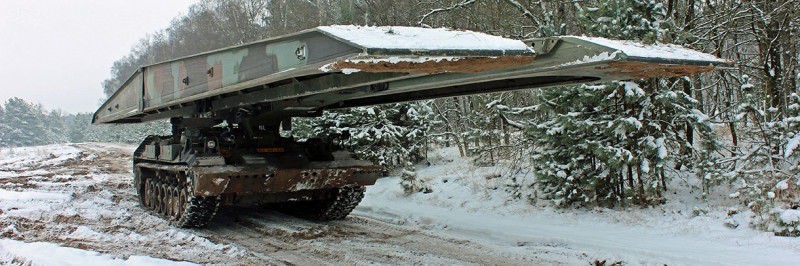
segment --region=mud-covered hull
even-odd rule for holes
[[[191,172],[192,190],[194,196],[217,196],[230,193],[241,195],[256,193],[268,193],[297,192],[305,190],[314,190],[344,187],[352,187],[373,185],[380,176],[382,167],[378,166],[357,166],[322,168],[290,169],[276,169],[271,167],[254,165],[250,166],[201,166],[191,167],[183,165],[167,165],[156,163],[141,162],[136,164],[137,167],[169,171],[178,171]]]
[[[296,160],[282,167],[275,162],[285,161],[281,159],[269,160],[269,156],[254,154],[246,155],[265,159],[255,163],[227,164],[225,155],[196,157],[197,152],[186,152],[182,145],[171,144],[172,136],[149,136],[134,153],[135,186],[142,206],[179,227],[202,227],[211,219],[221,205],[254,205],[302,202],[322,208],[315,213],[301,213],[320,220],[343,219],[357,204],[363,196],[364,186],[373,185],[381,175],[382,167],[351,158],[347,152],[340,152],[325,161]],[[280,157],[302,157],[301,152],[289,151]],[[304,210],[290,210],[295,212]]]

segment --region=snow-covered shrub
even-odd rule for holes
[[[426,180],[420,178],[417,174],[412,164],[409,164],[403,171],[401,175],[402,180],[401,180],[400,184],[407,195],[420,192],[427,193],[431,193],[432,191],[430,184],[427,183]]]
[[[754,226],[758,229],[775,233],[775,235],[784,236],[800,236],[800,210],[794,209],[788,209],[774,208],[756,217],[753,222]]]
[[[412,103],[401,103],[367,107],[359,107],[338,111],[325,111],[321,117],[301,119],[294,119],[292,133],[298,139],[321,138],[333,140],[340,147],[353,150],[360,158],[372,161],[377,164],[387,166],[403,165],[407,162],[423,160],[426,147],[426,136],[431,127],[432,111],[426,102],[416,102]]]
[[[739,198],[752,210],[757,214],[758,218],[753,221],[753,227],[783,235],[800,236],[795,228],[799,225],[788,213],[793,213],[800,205],[800,153],[797,149],[800,144],[800,96],[795,92],[787,96],[787,107],[783,110],[768,107],[754,95],[756,86],[748,82],[749,78],[743,77],[743,101],[736,109],[736,122],[741,125],[742,138],[740,146],[735,148],[731,157],[720,160],[722,175],[737,187]]]
[[[707,117],[694,107],[698,102],[682,92],[669,90],[667,86],[647,87],[647,91],[634,82],[618,82],[604,85],[591,86],[587,85],[544,89],[539,112],[545,113],[549,118],[531,125],[526,132],[534,147],[532,157],[537,180],[534,184],[542,196],[562,206],[593,204],[612,206],[627,200],[644,205],[660,202],[669,177],[666,171],[667,165],[676,162],[675,158],[687,158],[680,160],[687,166],[697,165],[708,156],[699,156],[703,152],[686,145],[684,125],[689,124],[702,135],[708,144],[713,144],[710,134],[711,128]],[[684,153],[687,149],[693,152]]]

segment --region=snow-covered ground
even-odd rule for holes
[[[176,229],[138,208],[130,181],[130,156],[134,147],[109,144],[87,143],[0,150],[0,264],[71,265],[112,265],[229,264],[446,264],[585,265],[595,261],[622,262],[629,265],[795,265],[800,259],[800,239],[777,236],[751,229],[748,224],[754,215],[727,197],[723,187],[705,201],[687,187],[670,194],[668,203],[654,208],[561,210],[520,200],[511,200],[504,188],[505,181],[497,175],[501,168],[475,166],[449,149],[431,152],[431,166],[418,166],[417,175],[430,186],[432,192],[404,195],[399,176],[384,178],[368,189],[362,204],[344,221],[324,223],[307,221],[261,208],[225,208],[207,228],[191,230]],[[693,182],[687,177],[674,182]],[[740,224],[733,229],[725,224]]]
[[[416,170],[418,177],[427,181],[432,193],[418,193],[408,196],[404,194],[399,177],[381,179],[369,192],[356,213],[392,217],[399,221],[416,224],[462,238],[505,246],[510,249],[526,249],[536,253],[543,253],[541,257],[570,264],[584,264],[589,260],[621,261],[633,265],[796,265],[800,259],[800,238],[779,237],[752,229],[748,225],[754,214],[730,200],[723,188],[701,201],[699,191],[693,192],[685,185],[667,196],[669,200],[665,205],[649,208],[566,210],[534,205],[522,200],[511,200],[498,173],[503,168],[474,166],[466,159],[457,158],[457,149],[434,152],[434,163],[438,155],[442,163]],[[687,178],[675,182],[693,182]]]

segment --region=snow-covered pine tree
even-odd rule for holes
[[[65,133],[69,142],[83,142],[87,141],[86,133],[87,129],[90,125],[92,114],[90,113],[78,113],[76,114],[69,114],[65,116],[64,115]]]
[[[47,144],[60,143],[64,143],[69,142],[69,137],[66,131],[66,126],[61,110],[52,110],[46,114],[42,114],[43,122],[45,126],[47,135],[45,140]]]
[[[682,91],[672,90],[682,81],[674,79],[649,79],[632,82],[619,82],[590,86],[586,85],[543,89],[539,114],[547,119],[532,122],[527,133],[534,144],[533,162],[538,181],[535,185],[543,197],[554,200],[560,206],[595,204],[613,206],[630,199],[633,203],[645,205],[659,202],[668,182],[667,168],[670,158],[688,158],[680,162],[691,168],[707,156],[687,145],[686,136],[699,132],[712,145],[708,118],[698,109],[698,102]],[[660,3],[650,0],[602,0],[584,6],[584,11],[578,15],[586,33],[591,36],[634,40],[647,43],[671,41],[678,36],[685,36],[673,24]],[[530,186],[535,184],[520,184]]]
[[[7,131],[3,136],[3,141],[0,145],[8,147],[15,147],[48,144],[48,131],[44,122],[42,109],[41,105],[38,105],[26,102],[22,99],[16,97],[8,99],[5,105],[4,122],[9,127]]]
[[[595,37],[604,37],[616,39],[635,40],[646,43],[653,43],[657,41],[672,42],[672,35],[679,31],[674,31],[674,26],[671,19],[667,17],[665,8],[659,1],[649,0],[595,0],[596,5],[589,4],[584,7],[578,18],[581,24],[585,27],[584,32]]]
[[[319,138],[332,140],[342,148],[353,150],[360,158],[372,161],[377,164],[387,166],[405,165],[406,162],[418,161],[424,158],[427,134],[432,125],[433,112],[426,101],[419,102],[390,104],[385,105],[365,107],[359,107],[338,111],[325,111],[321,117],[311,118],[297,118],[293,120],[292,135],[300,139]]]
[[[681,124],[688,123],[695,127],[705,140],[710,140],[711,129],[708,118],[696,109],[697,102],[683,92],[652,88],[647,92],[635,82],[617,82],[603,85],[588,85],[564,87],[558,90],[545,90],[538,111],[547,113],[550,118],[532,125],[527,132],[534,145],[533,157],[538,189],[545,198],[554,200],[560,206],[595,204],[613,206],[631,198],[635,204],[649,204],[658,199],[665,188],[668,178],[666,171],[671,158],[675,158],[683,141]]]
[[[503,99],[506,98],[504,93],[477,95],[470,97],[470,102],[473,107],[469,108],[468,119],[469,123],[465,129],[463,140],[473,143],[469,150],[469,154],[475,156],[475,161],[481,165],[494,165],[499,158],[502,152],[501,147],[506,139],[502,138],[507,135],[507,128],[504,128],[503,109],[497,108],[502,105]]]

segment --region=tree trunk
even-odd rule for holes
[[[629,165],[627,165],[627,171],[628,187],[632,190],[636,189],[635,188],[633,178],[633,174],[632,167]]]
[[[687,122],[685,125],[685,129],[686,141],[688,143],[689,147],[685,147],[685,149],[683,153],[685,155],[690,155],[692,145],[694,145],[694,140],[693,135],[694,129],[691,123]],[[681,79],[682,81],[684,93],[685,93],[690,96],[692,95],[692,87],[691,83],[687,80],[685,79]]]
[[[638,186],[638,192],[639,204],[645,204],[646,202],[646,198],[644,188],[644,181],[645,181],[642,175],[641,167],[637,165],[636,169]]]

